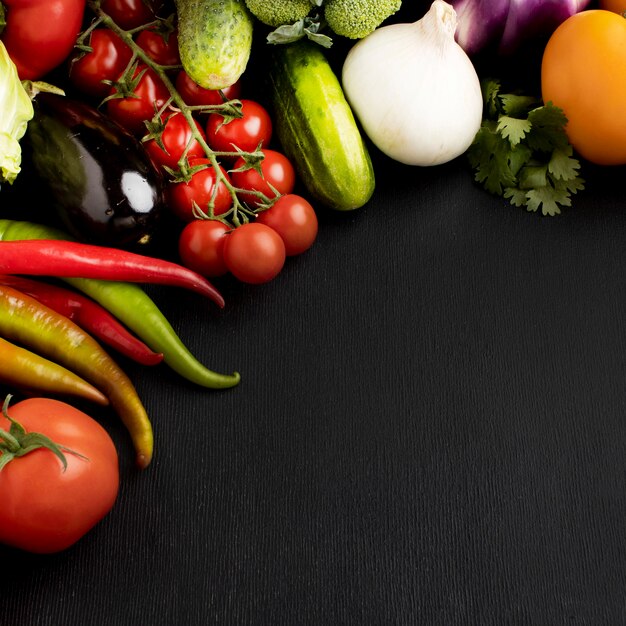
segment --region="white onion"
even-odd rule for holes
[[[463,154],[471,144],[481,124],[483,104],[479,79],[471,60],[455,40],[456,14],[452,6],[442,0],[435,0],[426,14],[415,23],[392,24],[378,29],[360,41],[349,52],[342,68],[342,80],[344,92],[365,133],[380,150],[393,159],[409,165],[427,166],[442,164]]]

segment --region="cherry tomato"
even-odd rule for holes
[[[0,492],[3,496],[0,511],[0,542],[35,553],[52,553],[66,549],[82,537],[110,511],[117,497],[119,485],[118,457],[113,441],[101,425],[86,414],[61,401],[44,398],[30,398],[9,407],[8,414],[29,432],[43,433],[55,443],[72,451],[64,452],[68,467],[65,471],[59,458],[49,450],[41,448],[11,460],[0,472]],[[4,417],[0,417],[0,427],[8,432],[11,423]]]
[[[272,228],[280,235],[284,242],[287,256],[294,256],[302,253],[311,247],[317,237],[318,227],[318,221],[315,211],[310,203],[300,196],[293,194],[287,194],[279,198],[270,208],[259,213],[255,222],[264,224]]]
[[[150,139],[144,143],[145,148],[154,164],[158,166],[166,166],[172,169],[177,169],[179,161],[189,144],[186,155],[189,159],[196,157],[201,157],[205,155],[204,149],[197,139],[193,137],[191,129],[182,112],[175,112],[164,115],[166,119],[161,135],[162,148],[155,139]],[[206,137],[200,124],[194,120],[197,130],[204,139]]]
[[[269,114],[266,109],[255,101],[242,99],[241,118],[235,118],[224,124],[224,117],[218,113],[209,114],[206,127],[207,141],[213,150],[221,152],[235,152],[235,147],[245,152],[254,152],[260,144],[267,146],[272,136],[272,122]]]
[[[269,198],[276,197],[270,186],[276,189],[280,195],[290,194],[294,189],[296,177],[294,167],[286,156],[277,151],[268,149],[261,150],[265,157],[261,163],[262,177],[256,170],[252,169],[231,172],[231,178],[235,187],[242,189],[259,191]],[[244,191],[238,194],[241,201],[245,202],[252,207],[258,206],[261,202],[259,198]],[[245,164],[243,157],[238,157],[233,166],[233,171]]]
[[[169,66],[180,65],[180,58],[178,48],[178,40],[176,31],[168,34],[163,34],[153,29],[146,29],[141,31],[137,37],[136,42],[147,54],[153,60],[160,65]]]
[[[163,3],[147,0],[101,0],[101,9],[106,13],[121,27],[126,30],[133,29],[148,23],[154,20],[157,13]]]
[[[78,55],[72,60],[69,73],[70,80],[83,93],[96,97],[104,97],[110,92],[110,85],[102,81],[115,81],[127,66],[132,56],[132,52],[119,36],[108,28],[97,28],[91,34],[88,42],[93,51],[82,55]]]
[[[169,98],[169,91],[156,72],[140,63],[132,75],[135,79],[142,71],[143,73],[132,95],[112,98],[106,102],[107,112],[112,119],[133,134],[144,135],[146,128],[143,122],[153,118],[157,110],[162,108]],[[115,86],[110,89],[110,95],[117,94]]]
[[[224,258],[224,245],[227,238],[225,234],[231,230],[226,224],[216,220],[196,219],[185,226],[179,238],[178,249],[182,264],[206,277],[217,277],[226,274],[228,270]]]
[[[250,222],[242,225],[233,230],[226,238],[223,251],[225,264],[228,269],[236,278],[245,283],[254,284],[260,284],[270,281],[280,272],[284,265],[286,257],[285,246],[281,238],[276,231],[266,225],[254,222]]]
[[[81,29],[85,7],[85,0],[31,0],[27,2],[23,0],[3,0],[6,7],[6,24],[1,37],[9,55],[16,66],[21,80],[35,80],[41,78],[68,58],[72,51],[77,37]]]
[[[166,189],[166,193],[169,207],[175,215],[185,222],[190,222],[197,218],[194,214],[194,202],[203,212],[208,212],[208,205],[214,193],[216,178],[215,171],[207,158],[194,158],[189,160],[189,166],[194,167],[200,165],[208,165],[208,167],[195,172],[189,182],[175,182],[169,183]],[[221,215],[230,209],[232,205],[232,195],[222,180],[215,193],[214,204],[214,215]],[[222,167],[221,172],[228,181],[230,177]]]
[[[241,83],[239,80],[223,90],[212,90],[203,88],[193,81],[184,70],[180,70],[175,79],[175,86],[185,103],[189,106],[197,106],[218,105],[223,103],[222,92],[226,100],[236,99],[239,98],[241,91]]]

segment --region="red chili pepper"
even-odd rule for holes
[[[163,361],[163,354],[154,352],[143,342],[127,330],[112,314],[99,304],[83,295],[62,287],[22,277],[9,275],[0,275],[0,284],[12,287],[34,298],[46,306],[70,319],[100,341],[112,347],[125,356],[143,365],[156,365]]]
[[[90,278],[130,282],[162,284],[187,288],[211,299],[221,307],[225,306],[223,297],[210,282],[198,274],[178,264],[164,260],[145,256],[115,248],[61,240],[41,240],[0,241],[0,273],[80,278]]]

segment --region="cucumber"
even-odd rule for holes
[[[273,106],[275,131],[285,153],[293,163],[298,175],[312,197],[328,207],[339,210],[349,210],[361,207],[371,198],[375,185],[374,171],[368,151],[338,79],[320,46],[307,40],[301,40],[296,43],[278,46],[273,55],[269,72],[269,90]]]
[[[243,73],[246,68],[251,51],[254,19],[242,0],[175,0],[178,20],[178,42],[181,62],[185,71],[200,86],[207,89],[224,89],[235,83]]]

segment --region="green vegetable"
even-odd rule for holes
[[[32,119],[34,112],[31,100],[21,83],[15,65],[9,56],[4,44],[0,41],[0,181],[5,181],[12,184],[19,173],[21,168],[21,149],[19,141],[26,132],[28,122]]]
[[[110,312],[141,339],[155,352],[162,353],[164,362],[180,375],[188,380],[204,387],[217,389],[233,387],[239,383],[240,375],[236,372],[230,375],[217,373],[205,367],[189,351],[155,303],[139,285],[125,282],[84,278],[63,278],[64,281],[93,299]],[[0,241],[12,241],[40,239],[59,240],[68,240],[69,236],[54,228],[39,224],[29,222],[0,219]]]
[[[311,0],[272,0],[271,2],[267,0],[245,0],[246,5],[250,11],[258,20],[267,25],[274,27],[293,23],[306,17],[311,11],[313,7]]]
[[[269,74],[269,85],[274,111],[274,126],[279,140],[286,154],[292,161],[301,180],[312,196],[325,205],[338,210],[349,210],[363,206],[373,194],[375,183],[374,173],[370,157],[340,84],[321,48],[307,39],[275,48]]]
[[[468,151],[468,158],[475,172],[475,178],[488,192],[508,198],[512,204],[536,212],[540,207],[543,215],[555,215],[560,213],[560,207],[571,206],[571,195],[584,188],[584,182],[579,173],[580,163],[573,155],[573,149],[564,130],[567,120],[562,110],[550,103],[543,105],[539,99],[530,96],[510,93],[501,93],[500,81],[489,79],[481,83],[485,107],[482,125]]]
[[[339,35],[353,39],[359,39],[363,38],[375,30],[381,23],[399,10],[401,6],[401,0],[326,0],[324,7],[324,17],[331,30]]]
[[[250,56],[254,21],[243,0],[176,0],[178,23],[178,43],[182,65],[189,76],[204,89],[224,89],[235,83],[245,70]]]

